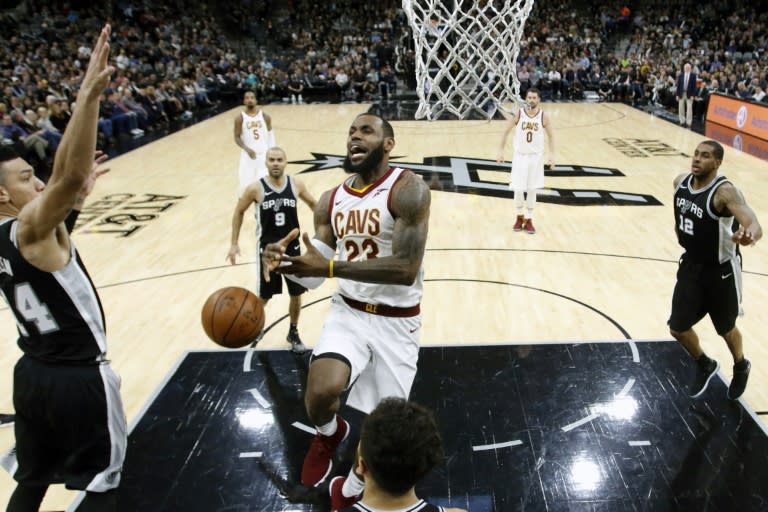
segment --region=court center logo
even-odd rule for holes
[[[398,161],[398,157],[390,157],[390,165],[409,170],[423,177],[431,189],[448,192],[514,199],[513,191],[509,189],[510,163],[496,163],[491,160],[446,156],[425,157],[422,163],[414,163]],[[654,206],[663,204],[651,195],[588,188],[584,189],[571,189],[547,187],[538,191],[538,201],[550,203],[577,206],[600,205],[629,206]],[[561,177],[615,177],[620,178],[625,176],[619,169],[576,165],[557,165],[553,168],[545,170],[545,175],[550,178]],[[309,173],[323,171],[342,167],[345,156],[313,152],[314,159],[295,161],[289,163],[310,166],[299,173]]]
[[[95,201],[89,203],[82,210],[78,218],[75,228],[79,234],[106,234],[122,238],[131,236],[144,227],[150,222],[157,219],[159,215],[183,200],[187,196],[145,193],[141,194],[129,193],[118,193],[104,196]]]

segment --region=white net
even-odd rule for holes
[[[521,103],[520,86],[516,73],[516,63],[525,22],[533,6],[533,0],[402,0],[413,34],[415,46],[417,90],[419,105],[415,115],[417,119],[437,119],[446,111],[461,119],[468,117],[471,111],[477,111],[487,118],[491,118],[499,105],[510,102]]]

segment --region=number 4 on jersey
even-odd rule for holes
[[[30,284],[25,282],[16,286],[15,291],[15,301],[16,307],[25,320],[29,322],[34,323],[40,333],[44,334],[58,330],[59,328],[50,311],[46,304],[40,302]],[[20,330],[22,334],[27,335],[24,328],[20,322],[17,322]]]

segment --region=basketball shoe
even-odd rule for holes
[[[517,215],[516,222],[513,227],[514,231],[521,231],[523,228],[524,220],[525,220],[523,215]]]
[[[524,230],[529,234],[535,234],[536,231],[533,225],[532,220],[530,218],[525,221]]]
[[[340,416],[336,414],[337,430],[333,435],[329,436],[322,435],[318,432],[313,439],[308,452],[304,460],[302,468],[301,481],[304,486],[308,487],[312,487],[324,481],[328,476],[332,467],[332,458],[338,445],[345,440],[349,433],[350,429],[348,422]]]
[[[745,358],[734,364],[733,371],[733,376],[728,391],[727,395],[730,400],[736,400],[742,395],[745,389],[751,368],[751,363]]]
[[[347,477],[337,476],[332,479],[330,483],[329,490],[331,501],[331,510],[334,512],[350,507],[361,499],[362,495],[359,495],[351,497],[345,497],[342,490]]]
[[[15,421],[15,415],[13,414],[0,414],[0,428],[5,427],[13,426]]]
[[[705,391],[711,378],[714,376],[719,368],[719,362],[710,358],[703,354],[700,359],[696,361],[698,366],[696,379],[692,391],[691,398],[697,398],[702,395]]]
[[[307,350],[306,346],[302,342],[299,335],[297,328],[291,328],[287,336],[286,340],[290,343],[292,352],[298,354],[304,354]]]

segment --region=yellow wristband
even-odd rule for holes
[[[329,278],[333,278],[334,277],[333,273],[334,263],[334,259],[332,258],[330,259],[329,260],[329,272],[328,276]]]

